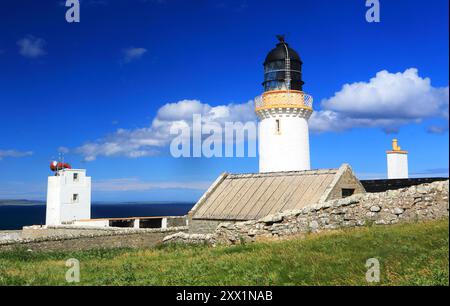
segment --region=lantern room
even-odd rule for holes
[[[270,51],[267,56],[264,63],[264,83],[263,81],[264,91],[283,90],[293,90],[302,91],[303,84],[301,71],[302,67],[302,62],[297,52],[291,48],[289,46],[285,41],[284,36],[278,35],[277,37],[279,41],[275,48]]]

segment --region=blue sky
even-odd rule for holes
[[[65,159],[75,167],[86,168],[94,181],[93,200],[116,200],[195,201],[209,184],[222,172],[257,172],[258,158],[173,158],[168,153],[161,130],[155,127],[155,119],[172,122],[169,104],[176,114],[181,107],[209,109],[220,106],[234,112],[229,118],[249,119],[253,116],[249,102],[262,92],[263,62],[266,54],[276,43],[275,34],[284,33],[290,46],[298,51],[303,61],[304,90],[315,97],[315,114],[311,120],[311,160],[313,168],[337,167],[344,162],[350,163],[360,178],[383,178],[386,174],[386,152],[393,137],[399,138],[402,148],[409,150],[410,172],[413,176],[448,175],[448,104],[449,64],[448,1],[381,0],[381,23],[369,23],[365,21],[366,8],[364,0],[333,1],[329,0],[274,1],[258,0],[81,0],[81,22],[69,24],[65,20],[64,1],[17,0],[0,2],[0,198],[45,198],[49,161],[58,156],[58,150],[66,151]],[[136,143],[156,141],[158,146],[136,145]],[[114,144],[119,148],[111,153],[106,143]]]

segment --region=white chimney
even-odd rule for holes
[[[388,179],[404,179],[408,178],[408,152],[401,149],[398,145],[398,140],[393,138],[392,143],[392,150],[387,151],[387,173]]]

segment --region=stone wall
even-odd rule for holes
[[[195,244],[214,244],[216,243],[215,236],[214,234],[190,234],[182,232],[180,232],[164,237],[163,242],[163,243],[167,243],[172,242],[172,243]]]
[[[10,230],[12,231],[0,231],[0,241],[9,240],[20,239],[21,235],[21,231],[16,230],[18,231]]]
[[[320,203],[345,197],[344,192],[352,194],[365,193],[365,189],[357,178],[348,164],[344,164],[338,169],[327,169],[288,173],[277,173],[233,175],[220,176],[189,213],[189,223],[190,233],[200,233],[204,234],[213,233],[219,224],[223,222],[237,222],[261,217],[280,210],[284,205],[299,209],[310,203]],[[286,183],[280,184],[275,183],[264,185],[244,181],[245,187],[239,189],[241,185],[236,185],[237,190],[233,189],[231,193],[234,197],[226,196],[228,193],[219,192],[216,196],[212,194],[224,180],[235,178],[243,180],[254,180],[262,177],[283,177],[283,182],[291,180],[291,176],[299,176],[297,180],[288,188],[284,187]],[[244,203],[240,211],[247,211],[240,216],[236,211],[230,212],[225,208],[236,205],[236,201]],[[317,188],[308,188],[310,181],[306,178],[316,176]],[[195,214],[204,204],[208,208],[201,214]],[[295,195],[301,196],[297,202],[289,200],[297,198]],[[270,192],[264,193],[261,197],[260,191],[264,192],[268,187]],[[244,200],[238,200],[246,195],[250,196]],[[215,198],[213,202],[208,202],[208,198]],[[275,192],[276,187],[281,192]],[[331,180],[326,177],[331,176]],[[314,198],[314,200],[305,200]],[[281,197],[282,201],[278,201]]]
[[[208,236],[204,235],[205,242],[212,244],[220,243],[227,244],[237,244],[243,242],[252,242],[262,238],[275,238],[299,234],[350,227],[366,226],[371,224],[376,225],[384,225],[425,220],[431,220],[449,217],[449,200],[448,196],[449,186],[449,180],[414,186],[407,188],[378,193],[357,194],[350,197],[307,206],[303,209],[276,214],[258,220],[234,223],[221,223],[217,228],[214,235]],[[174,235],[165,238],[163,242],[189,242],[190,238],[184,234],[182,238]],[[199,243],[198,236],[195,243]]]
[[[38,235],[32,237],[0,241],[0,251],[14,249],[18,248],[35,251],[74,251],[98,248],[108,248],[127,247],[134,248],[151,247],[161,242],[165,236],[174,232],[187,231],[187,227],[176,227],[168,229],[119,229],[109,230],[81,229],[69,228],[65,229],[61,228],[50,229],[51,235],[42,236]]]
[[[167,217],[167,227],[175,227],[186,226],[187,224],[187,216],[175,216],[173,217]]]
[[[27,226],[22,228],[21,239],[33,239],[55,237],[72,237],[93,235],[100,234],[107,234],[118,230],[107,228],[97,228],[70,226]]]
[[[189,225],[189,232],[195,234],[203,234],[214,233],[215,229],[224,221],[211,220],[191,219]]]

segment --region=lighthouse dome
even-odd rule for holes
[[[280,90],[297,90],[302,91],[302,87],[304,83],[302,80],[302,75],[301,71],[302,67],[302,62],[298,53],[286,43],[283,36],[278,36],[279,42],[275,48],[270,51],[266,57],[264,64],[265,75],[263,84],[265,91]]]
[[[283,61],[285,60],[287,56],[286,51],[286,47],[289,54],[289,57],[291,61],[296,61],[302,63],[299,55],[294,49],[290,48],[288,44],[283,41],[283,42],[278,43],[275,48],[270,51],[266,57],[264,64],[265,65],[268,63],[278,61]]]

